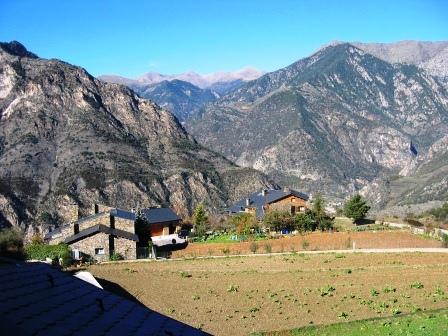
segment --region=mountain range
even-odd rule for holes
[[[247,67],[233,72],[216,72],[203,75],[193,72],[189,72],[172,75],[165,75],[153,72],[147,73],[135,79],[128,78],[115,75],[104,75],[97,77],[107,82],[126,85],[132,89],[143,98],[150,99],[163,107],[168,109],[182,122],[199,111],[203,105],[214,101],[220,97],[238,88],[248,81],[259,77],[264,73],[254,68]]]
[[[135,85],[141,85],[156,84],[164,81],[179,80],[188,82],[201,88],[209,88],[220,83],[227,83],[240,80],[247,81],[255,79],[261,76],[263,72],[252,67],[246,67],[236,71],[230,72],[216,72],[202,75],[192,71],[173,75],[167,75],[154,72],[149,72],[135,79],[132,79],[116,75],[102,75],[97,78],[105,81],[128,85],[132,84]]]
[[[188,216],[198,203],[202,202],[211,212],[219,212],[230,202],[259,187],[272,185],[263,174],[249,168],[240,168],[222,156],[203,147],[194,140],[171,113],[152,102],[141,98],[126,86],[107,83],[93,77],[82,68],[54,59],[48,60],[39,58],[18,42],[0,43],[0,225],[29,227],[38,226],[43,222],[61,223],[67,220],[69,204],[76,203],[80,206],[81,214],[87,214],[93,203],[98,202],[128,209],[164,204],[172,206],[179,215]]]
[[[448,168],[446,144],[448,131],[448,94],[442,71],[435,76],[421,64],[432,64],[431,60],[438,59],[445,49],[441,45],[411,44],[422,54],[412,59],[408,57],[405,62],[390,62],[410,53],[400,49],[400,44],[389,46],[390,53],[379,58],[365,50],[382,50],[385,46],[361,45],[362,49],[352,44],[336,42],[322,48],[309,57],[300,60],[283,69],[269,73],[247,83],[203,108],[200,113],[187,120],[186,127],[200,143],[221,153],[239,165],[255,168],[282,182],[312,193],[319,192],[339,200],[351,192],[362,191],[379,207],[389,204],[403,204],[448,198]]]
[[[195,76],[182,76],[183,80],[161,75],[122,82],[129,87],[96,79],[81,68],[58,60],[41,59],[18,42],[0,43],[0,225],[41,225],[41,217],[59,224],[66,219],[69,204],[75,202],[81,206],[81,213],[86,214],[93,201],[128,208],[161,204],[171,205],[181,215],[188,216],[198,202],[203,202],[211,212],[219,212],[232,201],[260,187],[286,184],[311,194],[321,193],[336,205],[353,192],[362,192],[377,209],[446,200],[448,196],[448,92],[445,62],[446,42],[435,43],[407,41],[393,44],[374,44],[333,42],[313,54],[286,67],[253,79],[232,77],[208,76],[209,83],[190,82]]]

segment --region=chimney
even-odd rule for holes
[[[69,204],[69,215],[68,213],[69,221],[70,223],[75,222],[79,219],[79,215],[78,213],[79,207],[78,209],[78,204],[74,203],[70,203],[72,204]]]
[[[250,198],[246,198],[246,206],[249,207],[250,205]]]
[[[99,204],[95,203],[93,205],[93,214],[98,214],[99,212]]]
[[[262,190],[262,195],[263,197],[267,195],[267,190],[265,189]]]
[[[285,186],[283,189],[283,192],[286,193],[290,193],[290,188]]]

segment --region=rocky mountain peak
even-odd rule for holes
[[[33,53],[28,51],[20,42],[16,41],[12,41],[10,42],[0,42],[0,50],[7,53],[15,56],[33,58],[38,58],[38,56],[37,55]]]

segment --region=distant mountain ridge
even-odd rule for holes
[[[173,75],[167,75],[154,72],[149,72],[135,79],[132,79],[116,75],[100,75],[98,78],[105,81],[110,82],[127,85],[141,85],[156,84],[164,81],[179,80],[188,82],[200,88],[208,88],[218,83],[228,83],[240,80],[245,81],[253,80],[263,75],[263,72],[257,69],[250,67],[246,67],[236,71],[230,72],[216,72],[202,75],[192,71]]]
[[[194,72],[190,72],[174,75],[167,75],[151,72],[143,75],[136,79],[131,79],[113,75],[109,75],[99,76],[98,78],[107,82],[121,84],[125,85],[131,88],[143,98],[150,99],[173,112],[179,120],[183,122],[200,111],[205,104],[212,102],[224,95],[244,85],[247,81],[255,79],[262,75],[262,72],[254,68],[247,67],[233,72],[219,72],[201,75]]]
[[[202,89],[188,82],[175,79],[170,81],[166,80],[155,84],[141,85],[128,85],[132,89],[142,97],[153,101],[162,107],[170,111],[182,122],[183,122],[192,115],[196,114],[206,104],[214,101],[221,96],[217,93],[209,89]]]

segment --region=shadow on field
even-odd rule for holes
[[[105,290],[122,297],[133,302],[142,306],[146,306],[141,302],[136,298],[136,297],[131,294],[125,289],[119,285],[113,282],[97,277],[95,277],[95,278],[103,288]]]

